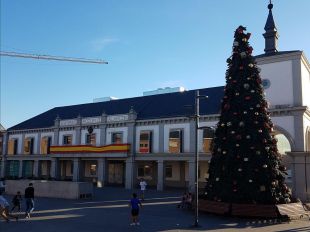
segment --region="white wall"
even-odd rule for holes
[[[294,140],[295,134],[294,121],[294,117],[292,116],[283,116],[279,117],[272,117],[271,120],[275,126],[278,126],[286,130],[291,136]]]
[[[293,105],[293,84],[292,75],[293,77],[292,70],[292,61],[285,61],[281,62],[266,64],[259,65],[261,69],[261,79],[269,79],[271,83],[270,87],[266,90],[265,88],[266,98],[271,105],[275,105],[288,104]]]
[[[76,145],[76,134],[75,130],[72,130],[68,131],[60,131],[59,134],[59,145],[63,145],[63,136],[66,135],[72,135],[72,145]]]
[[[122,143],[128,143],[128,128],[126,127],[118,127],[116,128],[107,128],[106,133],[106,144],[108,145],[112,143],[112,133],[118,132],[122,132],[123,134],[123,139]]]
[[[164,125],[164,152],[169,152],[169,133],[171,129],[182,129],[183,131],[183,142],[184,152],[189,152],[190,150],[190,127],[189,123],[183,124],[170,124]]]
[[[157,125],[153,125],[155,126],[137,126],[136,129],[136,150],[138,153],[139,149],[140,137],[140,132],[143,131],[152,131],[152,142],[153,140],[152,148],[152,152],[154,153],[158,153],[159,151],[159,126]]]
[[[310,109],[310,74],[305,66],[303,62],[301,62],[301,66],[302,84],[302,102],[303,106],[308,106]]]
[[[18,141],[17,154],[21,154],[23,153],[22,142],[22,135],[20,134],[16,134],[12,135],[9,135],[9,140],[12,139],[17,139]]]

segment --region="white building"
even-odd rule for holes
[[[194,173],[195,122],[187,116],[191,114],[185,106],[194,105],[195,99],[195,90],[162,94],[86,104],[61,107],[57,107],[10,128],[5,132],[3,140],[3,153],[1,161],[1,176],[8,178],[40,178],[79,181],[91,181],[100,186],[107,185],[118,185],[133,189],[137,184],[140,177],[146,179],[149,185],[161,190],[167,187],[193,188],[195,179]],[[301,191],[308,193],[310,170],[309,166],[310,136],[310,65],[303,51],[277,51],[277,33],[270,8],[265,28],[265,54],[255,57],[260,68],[267,99],[270,103],[270,111],[272,120],[275,126],[275,134],[279,141],[278,147],[290,169],[294,169],[296,162],[287,156],[284,152],[303,152],[305,159],[304,169],[306,182],[298,183],[306,187]],[[201,118],[201,126],[215,126],[218,120],[220,107],[220,102],[223,95],[223,87],[200,89],[200,94],[209,96],[208,100],[201,100],[200,110]],[[199,181],[202,188],[208,169],[208,162],[211,157],[209,149],[213,134],[211,128],[199,132],[198,140],[200,156]]]

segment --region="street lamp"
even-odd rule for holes
[[[199,127],[199,122],[200,114],[199,116],[200,111],[199,106],[200,102],[200,98],[205,99],[209,98],[208,97],[208,96],[199,94],[199,90],[196,90],[195,97],[195,113],[194,117],[195,123],[195,218],[194,222],[193,227],[199,227],[198,218],[198,200],[199,186],[198,182],[199,180],[198,178],[199,164],[198,139],[198,131],[199,129],[203,129],[206,127]]]

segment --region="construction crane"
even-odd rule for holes
[[[66,57],[59,56],[43,55],[31,54],[12,52],[4,51],[0,51],[0,56],[18,57],[21,58],[39,59],[50,60],[62,61],[75,62],[89,63],[102,64],[108,64],[108,62],[104,61],[105,60],[95,59],[78,58]]]

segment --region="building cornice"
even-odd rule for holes
[[[134,121],[134,120],[123,122],[107,123],[91,124],[95,129],[100,128],[100,125],[104,125],[108,127],[106,128],[125,127],[129,125],[127,124],[133,123],[137,126],[143,126],[165,124],[173,124],[190,123],[193,119],[189,117],[175,117],[173,118],[163,118],[143,120],[138,120]],[[269,108],[268,110],[270,113],[271,117],[286,116],[292,116],[296,114],[296,113],[301,114],[306,113],[306,115],[310,117],[310,112],[307,106],[292,107],[283,105],[279,108]],[[58,129],[60,131],[70,131],[75,130],[76,127],[80,127],[82,129],[87,129],[87,124],[82,126],[57,127],[45,128],[36,129],[22,130],[17,130],[7,131],[7,133],[12,134],[24,134],[39,133],[43,133],[54,132],[55,129]],[[219,120],[220,114],[212,114],[210,115],[200,115],[200,122],[213,122]]]
[[[280,54],[275,53],[275,55],[265,56],[260,57],[256,58],[256,61],[258,65],[268,64],[280,62],[287,61],[289,61],[297,59],[301,60],[303,55],[303,52],[301,51],[297,51],[295,52]]]

